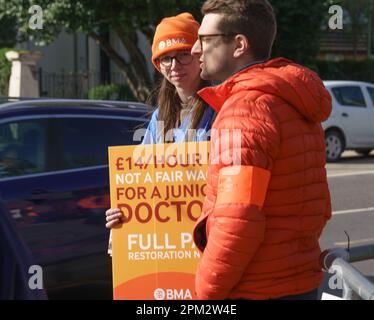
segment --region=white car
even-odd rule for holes
[[[330,116],[322,125],[325,132],[326,152],[326,158],[328,162],[334,162],[339,160],[341,155],[344,150],[354,150],[360,154],[364,155],[368,155],[374,147],[374,84],[355,81],[324,81],[324,85],[332,96],[332,104],[333,108]]]

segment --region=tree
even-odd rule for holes
[[[199,12],[202,0],[146,0],[142,1],[134,0],[39,0],[37,4],[43,9],[43,30],[33,30],[29,28],[29,22],[31,15],[27,10],[34,4],[34,0],[0,0],[0,4],[3,14],[17,19],[23,39],[32,39],[36,41],[51,42],[63,30],[70,32],[80,31],[86,34],[96,41],[112,61],[118,66],[134,96],[141,101],[145,101],[149,94],[153,81],[148,70],[145,58],[139,46],[138,36],[141,31],[151,43],[155,27],[163,17],[177,14],[187,10],[200,19]],[[102,34],[110,31],[115,33],[128,53],[128,58],[123,57]]]
[[[10,50],[15,45],[17,32],[15,17],[6,15],[7,14],[1,14],[4,12],[0,12],[0,95],[8,96],[8,88],[11,69],[11,62],[5,57],[5,53]]]
[[[354,57],[356,57],[357,53],[357,49],[360,36],[366,33],[368,30],[368,23],[371,18],[372,4],[372,0],[354,0],[356,1],[348,0],[341,0],[335,2],[342,6],[345,11],[349,15],[350,21],[350,25],[348,30],[352,36],[352,42]],[[370,38],[370,35],[368,31],[368,35]]]
[[[327,18],[328,10],[328,1],[324,0],[270,0],[274,7],[276,12],[278,27],[278,32],[274,47],[273,54],[276,56],[284,56],[302,64],[310,64],[318,53],[321,34],[321,26]]]
[[[0,11],[0,49],[3,48],[8,47],[12,47],[15,45],[16,41],[17,30],[16,25],[16,20],[14,16],[10,16],[5,14],[5,13]]]
[[[63,30],[70,32],[80,31],[86,34],[96,41],[109,57],[120,69],[131,91],[138,100],[145,101],[149,95],[153,82],[147,67],[146,59],[139,47],[138,38],[141,31],[151,43],[155,27],[162,18],[186,11],[191,12],[197,20],[201,20],[200,8],[205,0],[61,0],[38,0],[38,4],[43,10],[43,30],[33,30],[29,28],[29,21],[31,16],[28,10],[34,4],[34,0],[0,0],[1,16],[8,16],[17,20],[21,38],[49,43]],[[309,63],[318,52],[321,23],[327,14],[326,0],[271,0],[276,12],[278,21],[278,34],[274,50],[275,56],[285,56],[301,63]],[[128,57],[123,57],[103,35],[110,31],[115,33],[128,53]]]

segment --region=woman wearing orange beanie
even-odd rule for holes
[[[199,23],[188,13],[183,13],[176,16],[164,18],[156,28],[152,46],[152,62],[157,70],[162,74],[163,78],[157,92],[157,100],[158,108],[154,111],[142,144],[151,144],[169,142],[203,141],[208,139],[208,133],[216,113],[195,93],[200,89],[209,84],[200,78],[200,64],[197,58],[191,55],[191,49],[198,38]],[[109,209],[106,213],[106,227],[111,228],[121,222],[122,214],[119,209]]]
[[[214,116],[214,111],[206,105],[204,101],[196,95],[196,92],[203,87],[210,84],[200,79],[200,64],[197,58],[191,55],[190,51],[198,36],[199,23],[188,13],[183,13],[176,16],[164,18],[157,27],[154,37],[152,47],[152,61],[157,70],[164,76],[157,91],[157,99],[158,109],[154,112],[146,134],[142,143],[147,144],[168,142],[201,141],[207,139],[205,132],[209,130]],[[187,129],[205,129],[199,131],[201,135],[187,137]],[[180,130],[172,131],[175,127]]]

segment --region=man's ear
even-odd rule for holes
[[[248,39],[245,35],[241,34],[237,34],[239,35],[236,35],[234,41],[235,41],[235,45],[234,58],[238,58],[248,53],[250,46]]]

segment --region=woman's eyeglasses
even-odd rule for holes
[[[171,66],[174,58],[179,64],[183,65],[187,65],[191,63],[193,59],[193,57],[190,52],[186,51],[178,53],[174,56],[164,56],[160,58],[159,59],[160,64],[166,68]]]

